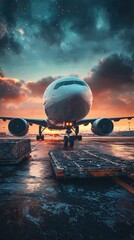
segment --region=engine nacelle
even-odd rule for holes
[[[104,136],[108,135],[112,132],[114,127],[113,123],[110,119],[104,118],[98,118],[100,119],[95,120],[92,125],[91,129],[93,133],[100,136]]]
[[[27,121],[25,119],[21,118],[16,118],[12,119],[9,123],[8,126],[9,131],[12,135],[20,137],[26,135],[28,133],[29,125]]]

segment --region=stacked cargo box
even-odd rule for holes
[[[16,139],[12,140],[0,140],[0,164],[15,164],[19,163],[22,159],[26,158],[30,153],[31,151],[31,147],[30,140],[28,139],[23,139],[21,140]]]

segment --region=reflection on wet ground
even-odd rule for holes
[[[43,239],[49,240],[62,239],[77,239],[88,240],[107,239],[111,240],[122,239],[134,239],[134,232],[133,228],[134,220],[134,196],[126,190],[121,187],[110,178],[85,180],[78,180],[60,181],[56,180],[49,161],[48,151],[57,148],[62,149],[61,140],[53,142],[40,142],[32,141],[32,150],[31,158],[17,166],[0,167],[1,180],[0,193],[0,205],[1,209],[0,222],[0,236],[1,240],[16,239],[30,240]],[[119,138],[103,138],[102,140],[99,138],[92,139],[86,138],[81,142],[75,142],[81,148],[86,145],[95,146],[103,152],[122,157],[131,160],[133,157],[134,138],[121,141]],[[133,180],[129,179],[131,185],[133,185]],[[127,178],[122,180],[126,182]]]
[[[105,152],[106,153],[114,156],[123,158],[127,160],[133,160],[134,158],[134,142],[130,140],[129,139],[127,143],[123,141],[122,142],[120,138],[118,139],[117,137],[117,141],[113,142],[109,141],[103,142],[105,141],[100,142],[96,142],[95,140],[95,146],[93,141],[92,145],[98,148],[101,152]]]

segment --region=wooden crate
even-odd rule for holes
[[[14,164],[18,163],[23,159],[25,158],[30,154],[31,150],[31,144],[29,139],[20,140],[16,139],[14,140],[0,140],[0,164]]]

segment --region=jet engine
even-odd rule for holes
[[[114,127],[113,123],[110,119],[104,118],[98,118],[100,119],[95,120],[92,125],[91,129],[93,133],[100,136],[104,136],[108,135],[112,132]]]
[[[27,121],[25,119],[21,118],[15,118],[13,119],[9,122],[9,123],[8,127],[9,131],[12,135],[20,137],[26,135],[28,133],[29,125]]]

